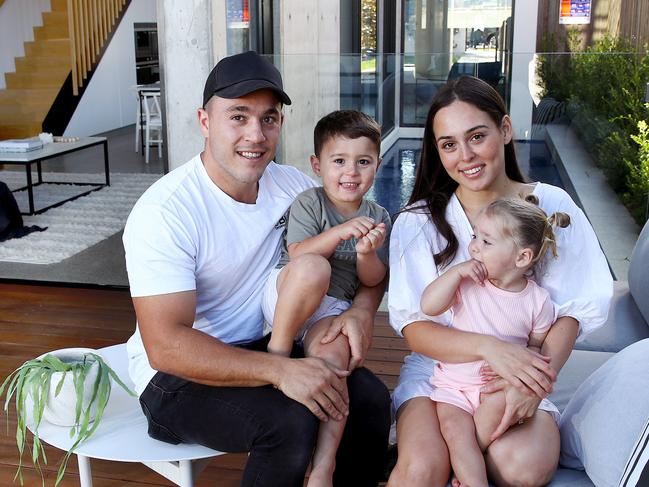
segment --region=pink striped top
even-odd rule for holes
[[[539,286],[532,280],[528,280],[527,286],[521,292],[513,292],[500,289],[486,280],[484,288],[469,279],[464,279],[458,288],[455,303],[452,307],[453,318],[450,326],[461,330],[493,336],[502,340],[527,346],[529,336],[532,332],[542,333],[548,330],[556,318],[555,308],[547,291]],[[446,375],[446,379],[470,385],[478,385],[482,383],[479,371],[484,362],[479,361],[470,363],[452,364],[438,362],[431,383],[434,385],[448,382],[437,374]]]

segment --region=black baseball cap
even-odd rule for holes
[[[272,89],[284,105],[291,105],[291,100],[284,91],[280,72],[271,62],[254,51],[249,51],[244,53],[234,55],[221,59],[209,74],[205,84],[203,96],[203,108],[214,95],[224,98],[232,99],[241,97],[258,90],[265,89]]]

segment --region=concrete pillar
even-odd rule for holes
[[[207,0],[157,0],[157,14],[162,91],[166,134],[166,149],[169,170],[179,167],[203,149],[204,140],[198,127],[196,109],[201,106],[204,81],[214,64],[212,32],[212,3],[220,3]]]
[[[315,124],[320,117],[339,107],[340,91],[339,0],[283,0],[279,5],[276,22],[280,28],[274,32],[280,37],[276,44],[276,58],[283,77],[285,90],[293,101],[293,105],[285,107],[285,122],[277,160],[281,162],[294,165],[310,173],[309,156],[312,152],[312,134]],[[196,110],[202,104],[202,92],[205,79],[217,61],[229,54],[227,50],[226,0],[158,0],[158,28],[167,142],[166,149],[170,170],[183,164],[203,148],[204,141],[198,128]]]
[[[229,54],[236,54],[227,52],[227,5],[226,0],[211,0],[211,20],[212,50],[213,56],[211,68],[221,59]]]
[[[538,0],[516,2],[514,10],[514,31],[513,36],[510,111],[514,128],[514,135],[517,140],[529,140],[531,133],[533,102],[531,93],[530,80],[534,79],[535,66],[534,57],[536,49],[538,6]]]
[[[456,28],[451,30],[451,39],[452,55],[458,57],[463,56],[466,51],[466,38],[467,28]]]
[[[415,62],[416,76],[422,76],[426,78],[439,78],[444,79],[447,75],[450,68],[450,55],[451,49],[448,28],[448,1],[417,0],[416,5],[415,56]]]
[[[340,92],[339,84],[340,70],[340,2],[336,0],[281,0],[279,10],[279,51],[281,55],[281,68],[285,89],[294,103],[284,108],[285,117],[279,161],[299,168],[308,174],[312,174],[308,158],[313,151],[313,129],[318,120],[324,115],[339,108]]]

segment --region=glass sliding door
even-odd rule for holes
[[[393,54],[395,49],[395,0],[341,0],[341,29],[340,38],[341,64],[340,85],[340,106],[344,109],[357,109],[375,118],[381,123],[384,134],[394,127],[395,88],[394,75],[395,63]]]
[[[512,0],[402,0],[401,126],[423,126],[430,101],[440,86],[450,79],[466,74],[481,78],[496,88],[506,99],[508,90],[505,49],[510,45],[505,38],[511,32]]]
[[[254,50],[261,54],[270,54],[274,53],[273,44],[273,21],[274,9],[273,0],[226,0],[227,29],[226,38],[228,55],[236,54],[250,50]]]
[[[341,65],[341,78],[340,82],[341,94],[340,105],[342,109],[353,109],[360,110],[371,116],[376,117],[377,88],[377,51],[378,47],[377,30],[377,0],[341,0],[340,37]]]

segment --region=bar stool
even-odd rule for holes
[[[142,92],[142,107],[144,114],[144,127],[145,163],[149,163],[150,144],[156,144],[158,148],[158,157],[162,157],[161,149],[163,141],[162,116],[160,105],[160,92]]]

